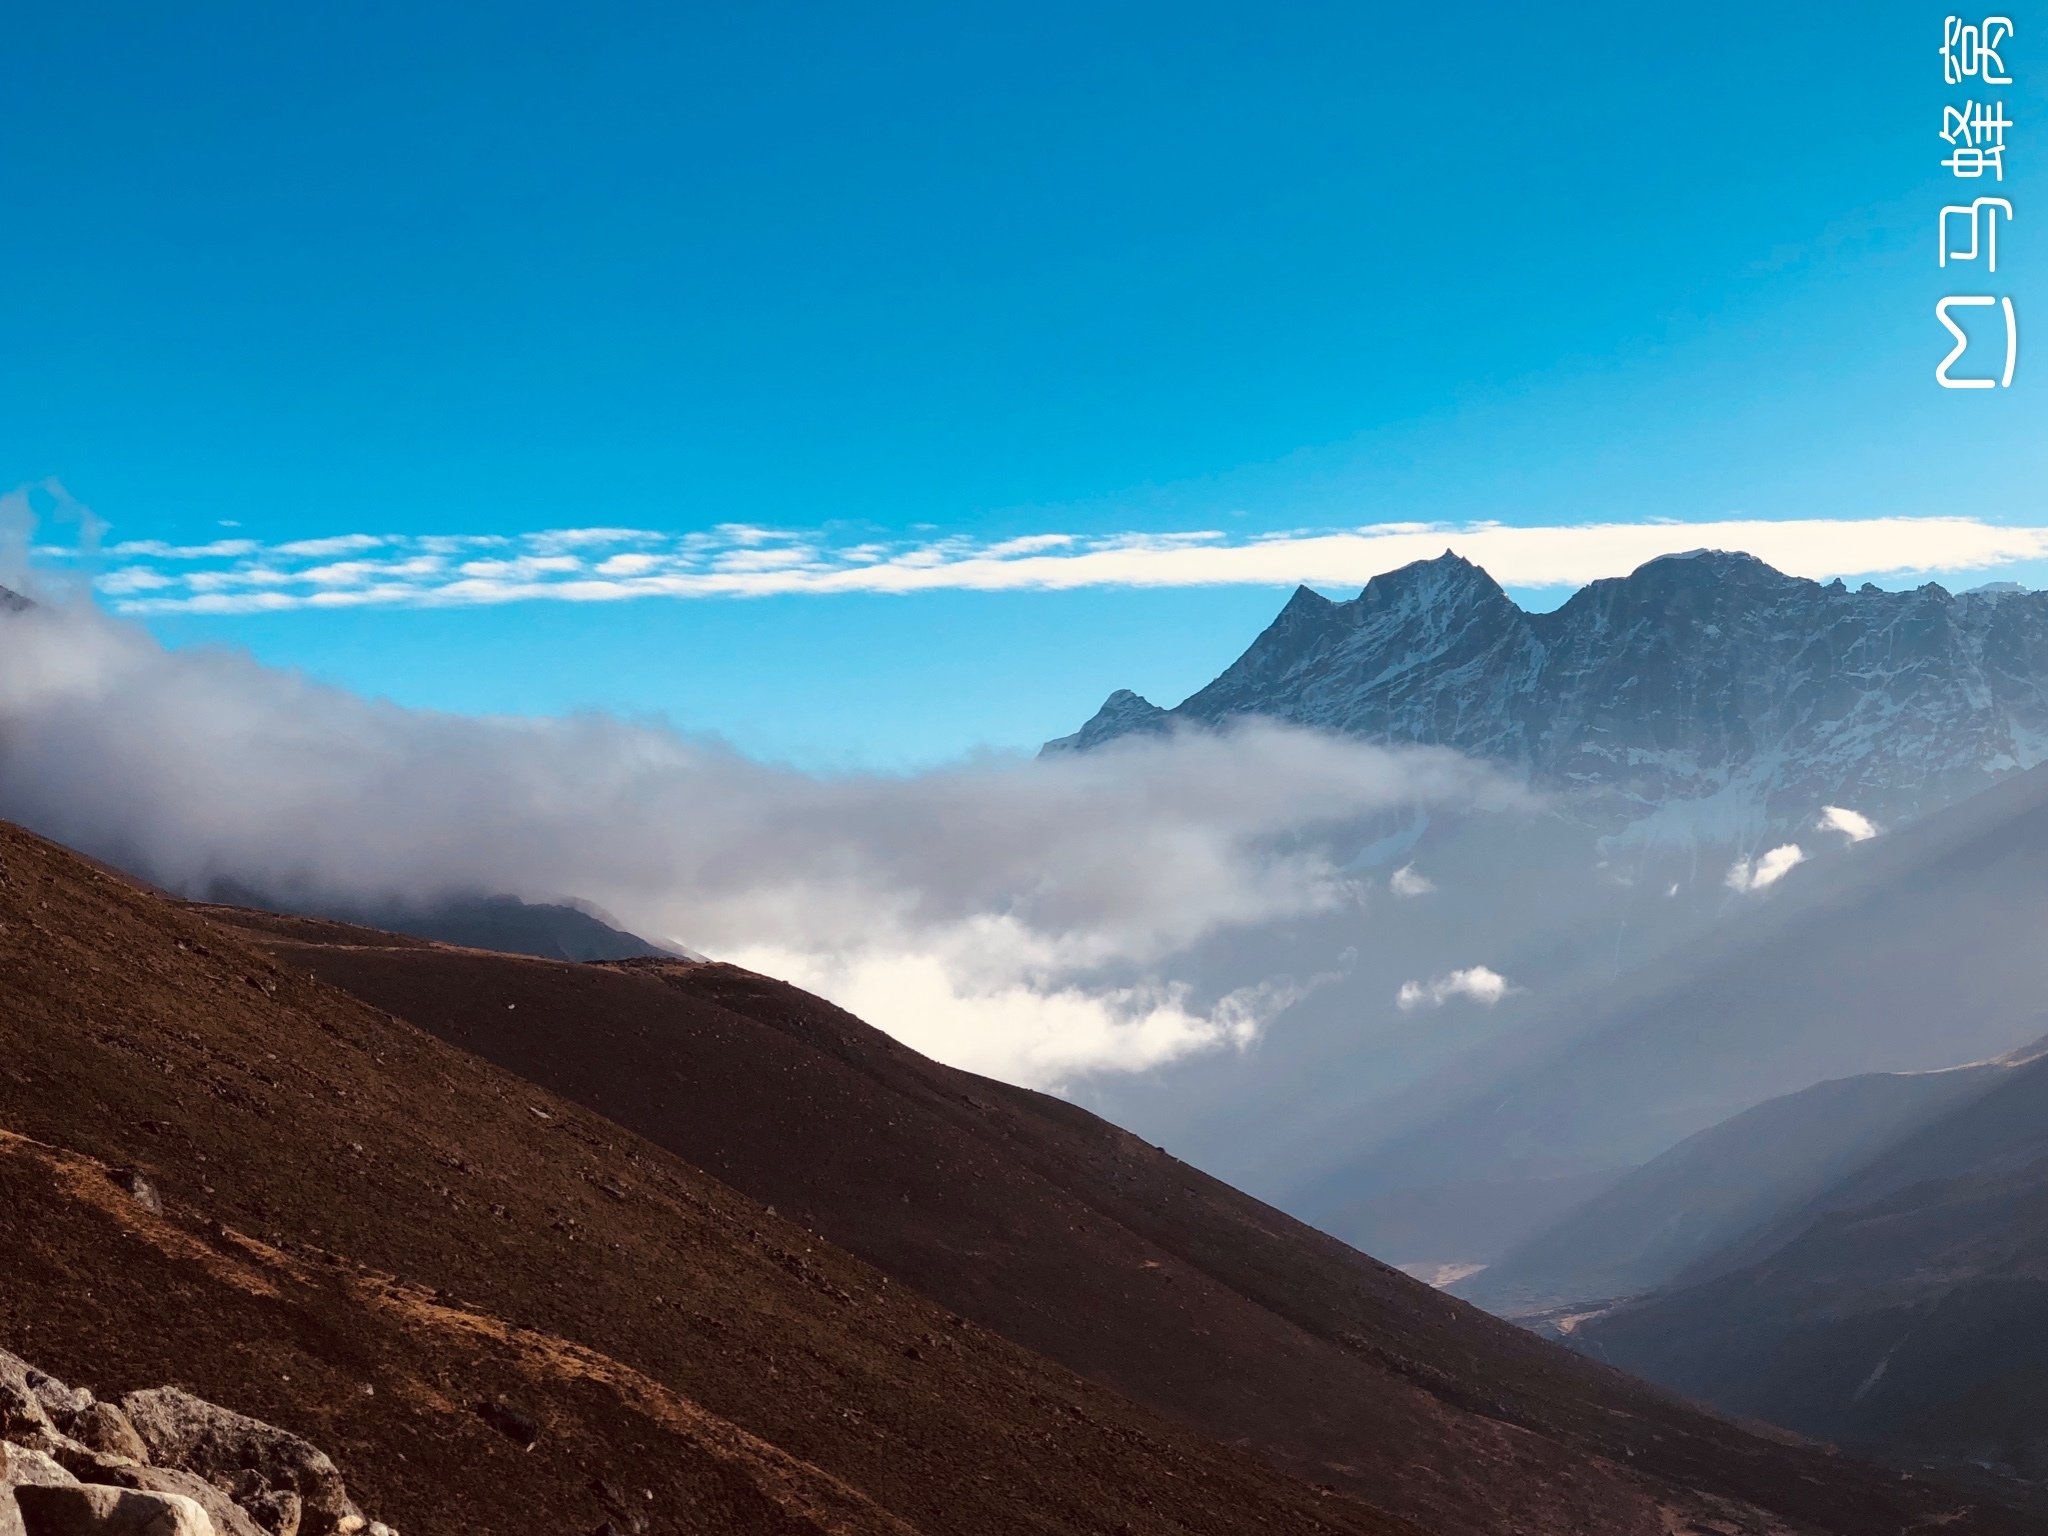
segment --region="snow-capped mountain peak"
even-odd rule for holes
[[[1299,588],[1265,632],[1216,680],[1170,711],[1121,690],[1076,734],[1047,744],[1047,751],[1088,750],[1120,736],[1265,716],[1378,741],[1441,744],[1512,767],[1609,833],[1741,840],[1807,824],[1829,804],[1893,823],[1962,797],[2008,772],[2048,758],[2048,594],[2005,590],[1952,594],[1934,583],[1904,593],[1789,577],[1746,553],[1705,550],[1653,560],[1626,577],[1592,583],[1550,614],[1522,611],[1484,570],[1450,552],[1376,577],[1347,603]]]

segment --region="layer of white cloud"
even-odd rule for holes
[[[1486,966],[1480,965],[1450,972],[1427,982],[1407,981],[1399,988],[1396,1001],[1401,1010],[1410,1011],[1422,1007],[1439,1008],[1455,998],[1463,998],[1490,1007],[1514,990],[1504,977]]]
[[[497,537],[347,534],[267,546],[243,538],[182,547],[149,540],[115,545],[98,585],[117,610],[131,614],[256,612],[311,607],[478,605],[542,599],[577,602],[844,593],[1298,584],[1354,589],[1380,573],[1452,548],[1510,587],[1572,586],[1625,573],[1651,558],[1706,547],[1744,550],[1795,576],[1898,579],[1983,572],[2048,556],[2048,528],[2000,526],[1962,517],[1609,524],[1531,528],[1500,525],[1384,524],[1236,539],[1215,531],[1082,537],[1053,531],[985,543],[963,538],[836,541],[819,531],[784,531],[737,523],[683,536],[628,528],[581,528]]]
[[[1880,829],[1866,817],[1851,809],[1835,806],[1823,807],[1819,823],[1822,829],[1844,833],[1851,844],[1859,843],[1876,837]]]
[[[1808,857],[1798,844],[1785,844],[1770,850],[1753,861],[1741,860],[1732,865],[1724,880],[1729,888],[1741,892],[1761,891],[1775,884]]]
[[[1252,976],[1200,995],[1176,972],[1177,959],[1219,933],[1354,906],[1361,896],[1320,834],[1416,807],[1515,806],[1522,793],[1487,769],[1443,750],[1393,751],[1257,722],[1231,734],[1137,739],[1080,757],[991,759],[911,776],[813,776],[749,761],[721,745],[592,714],[564,720],[471,719],[377,704],[221,649],[167,651],[136,627],[80,603],[0,617],[0,815],[191,894],[228,881],[281,899],[422,900],[467,892],[594,900],[636,930],[811,985],[934,1056],[1017,1081],[1051,1086],[1085,1072],[1138,1069],[1196,1051],[1246,1044],[1314,978]],[[1459,984],[1478,997],[1485,972]]]

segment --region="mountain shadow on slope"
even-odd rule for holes
[[[1581,1325],[1572,1336],[1576,1346],[1736,1413],[1763,1416],[1803,1432],[1928,1460],[1992,1467],[2036,1481],[2048,1478],[2048,1058],[2007,1070],[1988,1090],[1904,1135],[1782,1220],[1693,1265],[1670,1290]]]
[[[1507,1316],[1648,1293],[1684,1274],[1690,1282],[1711,1277],[1701,1269],[1732,1249],[1739,1253],[1906,1135],[1989,1091],[2020,1065],[2048,1049],[2046,1040],[1995,1061],[1923,1073],[1869,1074],[1834,1080],[1761,1104],[1682,1142],[1517,1244],[1482,1273],[1453,1284],[1452,1292]]]

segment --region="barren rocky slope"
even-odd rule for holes
[[[256,952],[231,933],[16,829],[0,827],[0,1345],[106,1398],[167,1382],[302,1435],[334,1456],[363,1511],[414,1536],[511,1536],[556,1531],[871,1533],[1332,1531],[1390,1536],[1406,1527],[1350,1497],[1322,1493],[968,1323],[632,1133]],[[161,1215],[129,1192],[137,1170],[160,1192]]]
[[[423,945],[335,925],[213,909],[292,972],[311,972],[661,1143],[974,1321],[1309,1478],[1348,1489],[1442,1532],[1887,1531],[1939,1517],[1966,1527],[2030,1530],[2034,1522],[1934,1488],[1721,1421],[1437,1294],[1062,1102],[938,1066],[809,994],[730,967],[653,962],[572,966]]]

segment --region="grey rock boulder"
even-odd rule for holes
[[[351,1536],[367,1523],[349,1497],[339,1470],[328,1456],[302,1438],[263,1422],[216,1406],[179,1389],[166,1387],[127,1394],[119,1404],[157,1466],[175,1468],[232,1490],[245,1508],[269,1493],[292,1493],[300,1500],[300,1517],[294,1536]],[[264,1507],[281,1511],[283,1500]]]
[[[142,1492],[175,1495],[190,1499],[206,1511],[218,1536],[266,1536],[266,1527],[239,1505],[230,1492],[193,1473],[155,1466],[130,1465],[111,1467],[87,1481]],[[268,1536],[297,1536],[296,1503],[292,1507],[293,1522],[289,1531],[272,1530]]]
[[[42,1451],[0,1442],[0,1536],[27,1536],[16,1497],[16,1489],[26,1486],[68,1487],[77,1485],[78,1479]]]
[[[44,1451],[11,1443],[0,1442],[0,1482],[8,1486],[76,1486],[80,1480]]]
[[[90,1408],[94,1402],[93,1393],[83,1388],[71,1387],[42,1371],[32,1368],[26,1373],[25,1382],[54,1422],[61,1428],[66,1420]]]
[[[5,1368],[9,1361],[0,1361],[0,1437],[17,1444],[29,1443],[34,1437],[55,1435],[59,1433],[40,1399],[28,1385],[24,1373],[16,1374]]]
[[[91,1452],[145,1464],[150,1459],[147,1448],[124,1413],[112,1404],[94,1401],[80,1410],[64,1416],[57,1421],[65,1434]]]
[[[82,1388],[72,1388],[5,1351],[0,1349],[0,1439],[41,1452],[65,1464],[92,1453],[67,1432],[73,1424],[90,1421],[97,1429],[115,1409],[96,1415],[93,1394]]]
[[[30,1486],[17,1489],[15,1495],[27,1536],[218,1536],[210,1518],[201,1505],[181,1495],[138,1491],[96,1484],[61,1488]]]
[[[254,1486],[256,1479],[252,1473],[232,1495],[236,1503],[261,1530],[271,1536],[298,1536],[303,1524],[303,1501],[294,1490]]]
[[[73,1454],[89,1456],[90,1452],[62,1432],[51,1419],[38,1397],[23,1383],[0,1376],[0,1438],[15,1446],[34,1450],[63,1461]]]

